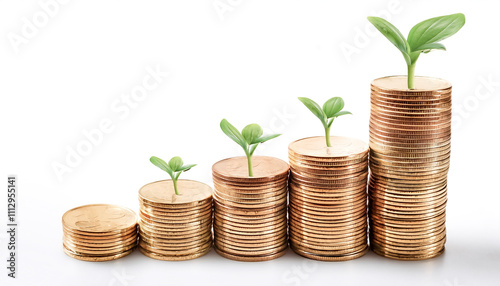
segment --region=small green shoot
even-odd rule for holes
[[[408,75],[408,89],[414,89],[414,74],[416,62],[422,52],[427,53],[433,50],[446,50],[445,46],[439,42],[453,35],[461,29],[465,23],[465,16],[461,13],[453,14],[429,19],[416,24],[410,31],[406,40],[398,29],[386,20],[378,17],[368,17],[368,20],[394,45],[400,50],[403,55],[407,65]]]
[[[220,127],[225,134],[235,142],[242,147],[244,151],[247,158],[248,164],[248,171],[249,177],[253,177],[252,157],[258,145],[276,137],[280,136],[282,134],[263,135],[263,131],[261,127],[257,124],[250,124],[243,128],[241,133],[232,125],[224,118],[220,123]]]
[[[342,98],[338,97],[333,97],[325,102],[322,109],[315,101],[305,97],[299,97],[298,99],[317,117],[318,117],[323,125],[325,132],[326,143],[327,147],[331,147],[330,136],[330,129],[334,119],[340,116],[353,113],[347,111],[341,111],[344,107],[344,102]]]
[[[150,159],[151,163],[152,163],[156,166],[169,174],[173,182],[175,193],[177,195],[179,195],[177,184],[177,181],[181,173],[187,171],[197,164],[190,164],[184,165],[183,160],[178,156],[171,158],[168,164],[163,160],[157,157],[153,156]]]

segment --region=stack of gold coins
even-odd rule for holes
[[[273,157],[253,157],[253,177],[249,177],[246,157],[231,158],[220,161],[213,165],[214,195],[215,206],[214,217],[214,245],[216,250],[221,256],[238,261],[262,261],[274,259],[285,254],[287,247],[287,224],[286,209],[287,197],[288,163]]]
[[[107,261],[117,259],[130,254],[134,249],[137,244],[137,218],[134,212],[128,209],[117,206],[104,204],[92,204],[78,207],[70,210],[65,213],[62,218],[63,230],[63,248],[65,253],[71,257],[81,260],[88,261]]]
[[[435,257],[443,252],[446,240],[445,217],[445,209],[447,198],[447,174],[449,167],[451,131],[451,85],[445,80],[421,77],[415,77],[415,90],[406,90],[406,77],[388,77],[374,80],[371,85],[370,152],[370,164],[371,174],[369,186],[370,206],[370,241],[372,249],[378,254],[390,258],[405,260],[417,260]]]
[[[212,189],[207,185],[196,181],[186,180],[177,180],[179,195],[176,195],[172,180],[165,180],[148,184],[142,187],[139,192],[140,211],[139,230],[140,237],[139,250],[145,255],[155,259],[172,261],[187,260],[197,258],[209,252],[212,245]]]
[[[368,144],[356,139],[335,136],[331,138],[331,147],[327,147],[324,137],[314,137],[302,139],[292,142],[289,146],[290,173],[289,194],[289,234],[290,246],[297,254],[313,259],[325,261],[342,261],[361,257],[368,251],[367,224],[367,196],[366,191],[368,172]]]

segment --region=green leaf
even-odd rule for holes
[[[339,116],[351,114],[352,116],[352,113],[348,111],[340,111],[333,115],[333,117],[339,117]]]
[[[384,19],[379,17],[368,17],[368,20],[395,46],[400,50],[409,66],[411,63],[409,53],[410,51],[408,43],[405,38],[399,30],[394,26],[390,23]]]
[[[465,16],[461,13],[432,18],[421,22],[415,25],[410,31],[408,35],[408,43],[411,48],[411,51],[426,50],[425,45],[441,41],[451,36],[460,30],[465,23]]]
[[[186,164],[188,165],[184,165],[178,169],[178,171],[183,172],[190,170],[191,168],[197,165],[198,164]]]
[[[320,119],[324,126],[326,126],[327,122],[326,121],[327,118],[322,109],[317,103],[310,99],[305,97],[299,97],[298,99],[317,117]]]
[[[250,156],[252,156],[256,149],[259,144],[257,143],[252,145],[251,145],[248,152]]]
[[[150,158],[150,162],[159,168],[168,173],[171,177],[173,176],[173,172],[166,162],[158,157],[153,156]]]
[[[332,124],[334,121],[335,117],[333,117],[328,121],[327,128],[330,128]]]
[[[182,172],[177,172],[174,179],[176,182],[180,176]],[[177,192],[176,193],[177,195]]]
[[[429,43],[431,44],[426,44],[422,45],[418,51],[420,51],[426,53],[430,52],[432,50],[442,50],[446,51],[446,49],[444,45],[440,43]],[[412,52],[417,52],[415,51],[414,51]]]
[[[235,142],[245,149],[246,149],[247,144],[246,144],[245,140],[239,131],[225,119],[223,119],[220,123],[220,127],[223,132],[230,138]]]
[[[251,144],[254,144],[263,143],[267,141],[275,138],[281,135],[282,134],[273,134],[269,135],[265,135],[258,138]]]
[[[250,124],[243,128],[242,133],[242,135],[247,144],[253,144],[255,140],[261,136],[262,136],[263,132],[262,128],[257,124],[253,123],[255,124]]]
[[[344,106],[344,102],[342,98],[338,97],[332,97],[324,103],[323,108],[323,110],[327,118],[331,118],[332,117],[337,113],[342,110]]]
[[[180,157],[176,156],[172,158],[171,158],[169,162],[168,161],[168,165],[173,172],[177,172],[183,165],[183,161]]]

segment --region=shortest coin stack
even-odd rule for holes
[[[117,206],[104,204],[95,204],[93,205],[87,205],[75,208],[68,211],[62,216],[63,230],[63,248],[65,253],[71,257],[81,260],[88,261],[107,261],[117,259],[130,254],[134,249],[137,244],[137,218],[135,213],[128,209]]]
[[[178,180],[179,195],[175,194],[172,180],[165,180],[147,184],[139,190],[140,214],[139,228],[140,237],[139,250],[146,256],[160,260],[176,261],[193,259],[205,255],[212,247],[212,189],[207,185],[196,181],[186,180]]]

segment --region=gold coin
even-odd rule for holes
[[[254,156],[252,160],[253,166],[253,177],[248,177],[248,165],[246,157],[235,157],[222,160],[214,164],[212,168],[213,174],[220,178],[224,178],[231,181],[248,182],[252,183],[273,181],[277,178],[285,176],[288,172],[288,164],[285,162],[277,158],[261,156]]]
[[[369,249],[368,245],[364,250],[363,250],[357,253],[353,253],[348,255],[336,256],[331,256],[317,255],[313,253],[308,252],[294,246],[290,245],[291,249],[297,254],[307,258],[322,261],[345,261],[355,259],[361,257],[367,253]]]
[[[222,240],[235,245],[237,246],[241,246],[256,247],[263,245],[269,245],[275,243],[279,241],[286,241],[288,237],[286,232],[285,232],[275,236],[267,238],[258,239],[249,239],[245,237],[245,239],[236,238],[236,237],[227,236],[221,235],[223,236],[216,236],[215,235],[214,240]]]
[[[69,250],[70,250],[78,255],[82,255],[82,256],[86,255],[88,256],[99,255],[103,256],[108,255],[113,255],[119,253],[125,252],[133,248],[137,245],[137,242],[130,243],[130,244],[112,248],[97,249],[89,248],[77,247],[73,245],[69,245],[65,240],[62,245]]]
[[[260,256],[271,255],[275,253],[278,253],[284,250],[288,247],[288,244],[286,240],[283,241],[281,245],[274,246],[267,248],[256,250],[249,249],[247,250],[239,250],[233,247],[228,246],[226,245],[222,245],[218,240],[214,241],[214,245],[216,249],[219,249],[225,253],[232,254],[232,255],[251,256]]]
[[[215,187],[215,191],[219,196],[224,195],[245,198],[262,198],[271,197],[281,193],[286,192],[287,183],[285,182],[278,187],[261,189],[257,190],[247,191],[243,189],[233,188],[235,187],[220,186],[214,183]]]
[[[365,162],[368,156],[368,150],[362,154],[362,157],[352,159],[320,158],[318,157],[314,158],[310,157],[304,158],[299,157],[294,153],[289,152],[288,156],[290,164],[296,166],[300,166],[312,168],[324,167],[332,168],[349,166]]]
[[[223,237],[227,239],[233,240],[250,241],[248,242],[263,240],[272,240],[278,237],[281,237],[287,234],[287,229],[285,228],[279,229],[275,231],[269,232],[265,234],[243,234],[233,233],[225,231],[225,229],[221,229],[216,226],[214,226],[214,238],[218,238]]]
[[[139,242],[140,249],[141,248],[157,254],[167,256],[183,256],[197,253],[204,252],[208,247],[209,249],[212,245],[212,241],[211,240],[202,245],[195,247],[188,248],[184,250],[166,250],[163,248],[158,247],[154,247],[145,243],[142,241]]]
[[[163,232],[151,230],[141,229],[139,235],[142,239],[144,237],[146,238],[160,240],[164,239],[169,240],[196,241],[206,236],[211,236],[211,227],[207,226],[207,227],[200,229],[187,232]]]
[[[282,209],[286,209],[286,204],[282,204],[277,206],[271,207],[258,208],[248,209],[237,208],[224,205],[219,202],[216,201],[214,207],[214,212],[217,213],[217,212],[229,214],[234,215],[245,215],[249,217],[266,215],[275,213],[282,210]]]
[[[306,158],[315,160],[319,158],[327,158],[330,160],[350,160],[359,158],[363,158],[368,150],[368,144],[360,140],[351,138],[336,136],[331,136],[330,138],[332,147],[326,147],[325,138],[321,136],[317,137],[311,137],[297,140],[291,143],[288,148],[291,155],[298,158]]]
[[[203,246],[212,241],[212,236],[208,236],[204,238],[193,242],[180,243],[182,242],[173,243],[169,240],[152,240],[144,239],[140,240],[142,241],[147,245],[154,248],[160,248],[167,251],[183,251],[183,250],[195,248]]]
[[[356,218],[349,219],[343,220],[330,220],[316,221],[312,221],[307,217],[298,217],[290,212],[289,219],[290,228],[300,227],[309,229],[311,231],[325,231],[334,230],[338,233],[343,233],[344,230],[349,231],[365,226],[368,222],[366,213]]]
[[[72,251],[64,247],[63,248],[64,252],[69,256],[76,259],[84,261],[99,262],[101,262],[115,260],[128,255],[133,252],[134,248],[127,251],[110,255],[102,256],[92,256],[82,255]]]
[[[216,225],[222,228],[245,232],[252,232],[263,231],[272,230],[278,228],[287,223],[286,217],[284,216],[283,215],[282,219],[264,224],[265,225],[249,227],[246,225],[242,225],[237,223],[233,223],[229,221],[225,220],[220,220],[216,219],[213,224]]]
[[[166,180],[150,183],[142,187],[139,191],[139,199],[145,204],[152,206],[164,207],[168,205],[168,208],[185,208],[203,205],[210,200],[212,194],[212,190],[208,185],[196,181],[180,179],[177,183],[180,194],[176,196],[172,180]]]
[[[122,233],[134,228],[137,222],[137,218],[134,212],[125,208],[117,206],[105,204],[96,204],[92,205],[86,205],[71,209],[64,214],[62,218],[63,226],[68,229],[77,232],[86,233],[90,233],[98,235],[106,235]]]
[[[274,193],[272,196],[258,198],[250,197],[252,198],[247,197],[243,197],[236,195],[234,196],[216,192],[214,194],[214,198],[219,201],[225,202],[227,201],[236,203],[247,204],[254,204],[261,205],[282,200],[287,194],[287,188],[283,188],[283,190],[279,192]]]
[[[202,256],[206,254],[210,251],[211,247],[209,247],[206,249],[197,253],[185,255],[163,255],[141,248],[143,247],[138,247],[139,251],[145,255],[146,256],[155,259],[165,261],[181,261],[194,259]]]
[[[133,225],[135,226],[131,228],[128,231],[120,233],[113,233],[108,235],[105,233],[97,233],[99,234],[93,233],[83,232],[70,230],[63,225],[63,234],[65,235],[74,237],[79,239],[98,240],[110,240],[121,239],[125,237],[131,236],[137,233],[137,225]]]
[[[86,240],[81,240],[74,238],[70,236],[64,236],[62,241],[66,241],[70,244],[83,247],[105,248],[111,248],[116,246],[120,246],[126,244],[132,243],[132,242],[137,240],[137,234],[133,235],[135,236],[130,236],[130,237],[118,240],[109,241],[109,240],[105,241],[93,240],[92,241]]]
[[[283,236],[278,240],[270,240],[269,242],[257,244],[251,244],[245,243],[241,244],[241,243],[237,244],[229,240],[224,240],[226,239],[220,238],[216,239],[214,243],[215,246],[221,249],[230,249],[235,251],[256,252],[260,251],[264,252],[268,252],[269,250],[273,250],[287,243],[287,236]],[[232,251],[227,251],[230,252]]]
[[[238,182],[239,178],[229,178],[223,179],[219,178],[216,174],[213,174],[213,180],[216,185],[234,189],[238,189],[243,190],[247,192],[267,192],[271,191],[276,188],[280,188],[286,185],[287,180],[288,176],[288,171],[280,176],[276,177],[272,180],[262,182],[260,181],[253,182],[251,181],[239,181]]]
[[[212,213],[212,209],[208,209],[202,213],[192,216],[194,215],[183,217],[173,217],[167,218],[169,217],[152,216],[142,213],[142,210],[139,214],[140,219],[145,222],[152,224],[161,224],[165,223],[170,224],[179,224],[195,222],[200,222],[205,221],[209,219],[211,219]]]
[[[281,218],[286,218],[286,212],[282,212],[282,213],[274,217],[266,218],[268,219],[257,220],[253,220],[235,219],[234,217],[226,216],[218,214],[215,216],[215,220],[222,221],[232,224],[236,224],[240,226],[240,227],[257,228],[264,226],[268,224],[273,223]]]
[[[286,249],[283,250],[279,252],[265,255],[261,256],[257,255],[258,256],[245,256],[235,255],[228,253],[225,252],[221,250],[216,247],[214,247],[215,251],[221,256],[225,258],[237,261],[252,262],[259,262],[272,260],[278,258],[282,256],[286,253]]]
[[[353,253],[357,253],[366,249],[368,245],[368,240],[366,239],[365,241],[357,245],[351,245],[346,247],[340,248],[331,248],[327,246],[320,246],[312,245],[310,246],[297,244],[292,242],[291,243],[294,247],[310,253],[314,253],[315,255],[328,256],[341,256],[348,255]]]
[[[225,236],[239,238],[247,237],[261,238],[261,239],[265,238],[269,238],[273,237],[280,236],[287,231],[287,225],[285,224],[277,225],[273,228],[265,231],[241,231],[230,229],[226,227],[220,227],[214,224],[214,236]]]

